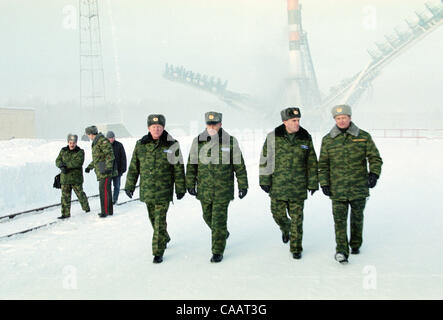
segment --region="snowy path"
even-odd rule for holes
[[[257,185],[257,170],[255,165],[249,166],[250,192],[244,200],[235,200],[230,206],[228,226],[231,233],[223,262],[219,264],[210,264],[210,233],[203,221],[199,202],[187,194],[184,199],[171,205],[168,215],[168,229],[172,239],[165,254],[164,264],[156,265],[152,263],[151,246],[152,229],[148,220],[145,205],[139,201],[116,207],[114,217],[100,219],[95,215],[99,205],[95,198],[92,203],[93,213],[85,216],[77,203],[73,206],[71,219],[44,229],[0,241],[0,299],[18,298],[91,299],[247,299],[349,299],[426,298],[441,299],[443,295],[443,229],[441,183],[436,177],[442,177],[441,157],[442,141],[412,141],[384,140],[377,142],[385,163],[382,178],[372,193],[365,212],[364,243],[360,255],[351,257],[348,266],[339,265],[333,258],[335,245],[330,201],[319,192],[305,203],[303,258],[299,261],[292,259],[287,246],[281,242],[281,235],[269,212],[269,199]],[[59,215],[59,209],[53,209],[49,215]],[[1,232],[8,232],[6,225],[0,224]]]

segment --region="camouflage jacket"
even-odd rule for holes
[[[369,171],[380,176],[382,164],[383,163],[378,150],[369,133],[358,128],[353,122],[344,134],[335,125],[327,135],[323,137],[322,142],[319,160],[319,179],[321,186],[330,186],[331,195],[330,199],[344,201],[365,198],[369,196],[367,163],[369,162]]]
[[[118,173],[114,159],[114,155],[111,143],[109,141],[102,133],[98,133],[92,143],[92,162],[88,166],[89,169],[94,169],[96,175],[98,180],[103,179],[110,177],[117,176]]]
[[[187,189],[196,187],[198,200],[210,202],[228,202],[234,199],[234,172],[237,179],[238,189],[247,189],[248,185],[247,172],[243,157],[236,138],[231,136],[222,129],[220,129],[219,134],[212,137],[208,134],[206,130],[193,140],[187,164],[186,181],[186,185]]]
[[[275,199],[288,201],[291,200],[305,200],[307,197],[307,189],[314,190],[318,190],[318,164],[316,155],[311,136],[304,128],[300,127],[299,131],[295,134],[295,138],[292,142],[288,135],[283,123],[272,132],[268,134],[262,150],[259,169],[259,181],[260,185],[271,186],[270,197]]]
[[[134,191],[139,175],[140,177],[140,200],[144,202],[169,202],[173,200],[174,183],[176,193],[186,193],[185,182],[185,174],[183,160],[180,148],[178,141],[174,140],[165,130],[158,140],[153,140],[150,133],[138,140],[134,149],[126,179],[125,190]]]
[[[59,169],[63,163],[66,167],[67,173],[61,173],[61,181],[60,179],[62,185],[66,184],[79,185],[83,184],[83,172],[82,168],[84,161],[85,154],[83,149],[82,149],[77,146],[71,151],[67,145],[61,149],[55,163]]]

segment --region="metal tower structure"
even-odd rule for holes
[[[310,107],[318,104],[321,100],[320,93],[308,43],[307,33],[303,30],[301,12],[301,6],[298,0],[287,0],[289,35],[289,69],[288,88],[287,103],[290,105],[300,105]]]
[[[80,65],[80,106],[83,113],[88,115],[87,118],[89,123],[94,123],[104,121],[99,115],[104,113],[98,113],[99,109],[104,108],[105,104],[105,93],[104,74],[101,47],[101,39],[98,0],[79,0],[79,21]]]
[[[367,50],[372,59],[362,70],[353,76],[344,80],[337,86],[331,89],[329,95],[325,97],[319,106],[321,109],[325,108],[329,108],[335,104],[345,103],[355,106],[361,99],[365,91],[371,88],[373,80],[380,75],[381,71],[402,53],[409,49],[437,29],[443,24],[443,0],[437,1],[429,1],[425,3],[426,8],[420,11],[416,11],[414,16],[405,20],[405,23],[394,28],[394,32],[385,36],[385,40],[376,42],[375,48]]]

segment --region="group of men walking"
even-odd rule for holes
[[[351,108],[347,105],[338,105],[331,110],[336,123],[330,132],[323,137],[319,160],[316,155],[311,136],[300,124],[301,110],[295,106],[281,111],[282,124],[267,135],[260,157],[259,185],[270,197],[272,216],[282,232],[282,242],[288,243],[294,259],[302,258],[303,220],[303,207],[309,191],[312,196],[321,186],[323,193],[331,199],[335,226],[336,244],[336,261],[347,264],[350,246],[353,254],[357,254],[362,243],[363,213],[370,188],[374,187],[381,172],[382,160],[370,135],[356,126],[351,120]],[[162,114],[151,114],[146,121],[149,133],[136,142],[126,179],[125,192],[131,199],[140,176],[140,201],[146,202],[149,218],[154,230],[152,242],[153,263],[161,263],[170,238],[167,229],[167,212],[175,190],[177,200],[182,199],[187,192],[200,201],[205,222],[211,230],[212,244],[212,254],[211,261],[216,263],[222,261],[229,233],[227,229],[228,207],[234,196],[234,175],[237,181],[239,199],[244,198],[248,191],[248,180],[246,167],[237,139],[222,129],[222,113],[210,111],[205,114],[206,129],[193,140],[185,170],[184,162],[179,143],[165,130],[166,120]],[[86,128],[85,132],[92,141],[93,160],[86,169],[86,173],[94,168],[99,182],[102,206],[101,217],[112,215],[112,195],[110,185],[111,178],[120,176],[124,172],[117,169],[111,143],[94,126]],[[70,195],[73,188],[76,193],[84,210],[89,211],[86,197],[81,189],[84,152],[76,146],[71,150],[70,134],[67,147],[62,150],[56,163],[62,170],[62,183],[69,185],[62,190]],[[76,170],[80,180],[69,180],[63,172],[63,164],[71,163],[64,157],[68,148],[77,162],[65,166]],[[348,206],[351,206],[351,237],[349,242],[347,235]],[[62,195],[62,203],[69,198]]]
[[[99,185],[101,208],[100,217],[105,217],[113,214],[113,205],[117,203],[119,194],[121,176],[126,172],[126,154],[123,145],[119,142],[115,140],[115,134],[111,131],[108,132],[106,137],[94,126],[86,128],[85,132],[92,142],[92,161],[85,169],[86,174],[94,169]],[[67,139],[68,145],[62,148],[56,160],[56,165],[61,171],[61,175],[60,179],[62,195],[61,200],[62,207],[61,208],[62,214],[58,219],[65,219],[70,217],[71,197],[72,189],[75,192],[83,210],[86,212],[90,212],[88,200],[82,186],[84,181],[82,168],[84,163],[85,157],[84,150],[77,145],[78,140],[78,136],[74,134],[68,134]],[[114,193],[111,189],[111,180],[114,185]]]

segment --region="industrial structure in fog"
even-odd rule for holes
[[[105,84],[101,44],[100,23],[98,5],[98,0],[79,0],[79,37],[80,67],[80,108],[84,113],[88,113],[88,118],[93,122],[100,120],[98,115],[99,113],[98,109],[105,107]]]
[[[166,63],[163,77],[171,81],[178,82],[213,94],[229,105],[234,107],[238,107],[237,103],[246,101],[248,99],[248,95],[227,90],[228,81],[226,80],[222,81],[219,77],[216,80],[214,76],[208,76],[204,74],[194,72],[186,69],[182,66],[176,66]]]
[[[287,96],[287,105],[297,105],[312,106],[320,103],[321,97],[318,85],[313,62],[311,55],[306,31],[303,28],[302,23],[301,6],[298,0],[287,0],[289,35],[289,76],[287,80],[288,85]]]
[[[372,82],[381,72],[386,66],[402,53],[430,34],[443,24],[443,0],[437,1],[429,1],[424,5],[427,7],[415,12],[415,16],[407,18],[403,24],[396,27],[393,32],[385,36],[384,40],[375,43],[375,47],[368,50],[371,59],[364,69],[353,76],[344,80],[337,86],[330,89],[330,94],[323,98],[321,103],[317,107],[322,109],[338,103],[344,103],[352,105],[356,105],[362,97],[364,92],[370,88]]]
[[[319,112],[324,115],[323,110],[335,104],[345,103],[355,106],[360,100],[365,92],[370,88],[372,82],[391,61],[441,26],[443,22],[443,0],[427,1],[423,9],[415,12],[414,16],[406,19],[404,24],[396,27],[392,33],[385,36],[385,40],[376,42],[375,47],[368,50],[371,59],[361,71],[346,79],[330,89],[327,95],[323,95],[319,89],[313,61],[311,55],[306,31],[303,29],[301,12],[302,7],[298,0],[287,0],[289,59],[288,73],[286,77],[287,92],[286,101],[287,105],[301,105],[305,107],[307,112]],[[195,88],[202,89],[214,94],[232,106],[237,107],[234,102],[240,102],[247,103],[247,95],[226,90],[227,81],[216,80],[182,68],[166,64],[166,68],[163,75],[166,79],[187,84]]]

